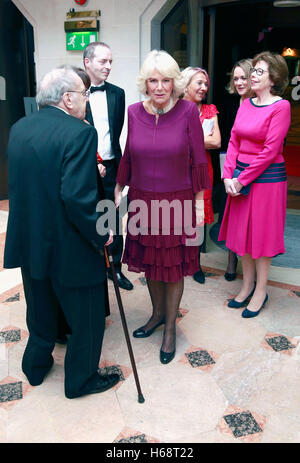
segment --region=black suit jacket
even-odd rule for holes
[[[20,120],[11,129],[8,146],[9,214],[4,257],[4,268],[27,267],[32,278],[42,279],[55,277],[62,285],[71,287],[92,286],[104,281],[106,277],[106,271],[102,248],[108,239],[108,234],[101,236],[97,233],[96,224],[99,215],[96,211],[96,206],[99,200],[98,173],[95,158],[97,150],[97,134],[94,128],[78,119],[52,106],[48,106]]]
[[[125,106],[125,94],[123,89],[115,85],[105,82],[105,87],[107,99],[108,113],[110,136],[112,148],[118,166],[122,155],[122,153],[119,141],[123,126],[124,122]],[[94,123],[91,109],[89,103],[87,105],[86,119],[91,123],[89,124],[94,125]]]

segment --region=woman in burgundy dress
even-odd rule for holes
[[[200,121],[203,128],[206,153],[208,164],[211,188],[204,190],[204,206],[205,224],[213,223],[214,218],[212,202],[213,168],[209,150],[214,149],[218,149],[221,145],[221,137],[218,122],[218,110],[214,104],[206,104],[205,102],[210,83],[209,77],[206,70],[196,67],[187,67],[182,73],[186,81],[186,86],[184,96],[185,99],[196,103],[198,108]],[[205,276],[201,268],[194,275],[194,280],[202,284],[205,282]],[[201,247],[203,246],[199,246],[199,262],[200,264]]]
[[[224,183],[228,198],[219,236],[219,240],[226,240],[226,246],[242,258],[243,276],[243,285],[238,295],[227,304],[231,308],[248,307],[241,313],[244,318],[256,317],[268,300],[267,283],[272,257],[285,252],[284,241],[284,233],[287,193],[287,180],[282,148],[290,125],[290,102],[281,98],[288,83],[288,69],[284,58],[274,53],[262,52],[252,60],[251,87],[256,96],[245,100],[239,108],[232,131],[223,172]],[[244,187],[250,188],[248,195]]]
[[[202,210],[198,208],[196,201],[203,198],[203,189],[209,188],[209,178],[203,136],[197,108],[193,103],[178,98],[184,89],[184,83],[177,63],[167,52],[154,50],[150,52],[142,66],[137,82],[139,91],[146,96],[146,100],[129,106],[128,111],[128,133],[125,151],[119,167],[115,192],[116,205],[120,204],[120,195],[124,185],[129,185],[129,207],[126,242],[123,260],[128,266],[129,271],[145,272],[148,287],[153,308],[152,316],[146,324],[134,331],[133,336],[139,338],[149,337],[159,325],[165,324],[163,340],[160,352],[160,359],[163,364],[170,362],[175,356],[176,332],[176,319],[184,287],[184,276],[193,274],[199,269],[197,245],[191,241],[193,228],[204,219]],[[137,216],[132,207],[137,201],[148,207],[139,221],[135,222]],[[155,217],[158,204],[164,205]]]

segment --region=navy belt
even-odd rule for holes
[[[282,182],[287,180],[286,168],[285,167],[285,162],[280,162],[282,163],[276,163],[270,164],[270,165],[259,177],[252,182],[254,183],[273,183]],[[251,164],[244,163],[238,160],[236,162],[236,168],[240,170],[240,171],[244,171],[246,167],[247,167]]]

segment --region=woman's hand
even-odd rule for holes
[[[195,203],[196,219],[196,225],[199,226],[203,226],[204,224],[204,199],[196,199]]]
[[[233,197],[236,196],[240,195],[236,188],[236,182],[233,181],[238,179],[224,179],[224,184],[226,193]]]
[[[115,203],[116,208],[118,208],[121,202],[122,198],[122,193],[123,187],[120,185],[118,184],[117,183],[114,191],[114,195]]]
[[[241,193],[239,193],[243,186],[238,180],[238,178],[233,178],[232,181],[233,179],[234,186],[235,188],[237,193],[239,194]]]

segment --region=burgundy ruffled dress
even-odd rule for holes
[[[206,155],[208,164],[209,175],[211,187],[209,189],[205,189],[204,194],[204,209],[205,217],[204,222],[209,224],[214,222],[214,217],[212,199],[213,172],[213,169],[210,151],[206,151]],[[217,115],[219,112],[214,104],[203,104],[201,108],[200,121],[202,125],[205,119],[210,119]]]
[[[180,99],[168,113],[160,116],[156,125],[156,117],[145,110],[142,101],[128,107],[128,133],[125,151],[120,163],[116,180],[121,186],[129,185],[128,197],[130,207],[138,199],[148,206],[147,211],[142,214],[140,209],[128,213],[127,232],[123,261],[127,263],[129,271],[145,272],[145,277],[155,281],[177,282],[185,276],[194,274],[199,268],[198,245],[189,246],[189,240],[193,235],[188,233],[187,221],[195,227],[195,216],[194,199],[195,193],[210,187],[208,170],[202,130],[197,107],[194,103]],[[164,226],[165,214],[160,212],[158,221],[153,221],[153,204],[163,201],[179,203],[182,211],[181,217],[171,211],[169,227]],[[136,233],[135,223],[140,227],[140,232]],[[136,222],[136,213],[141,219]]]

